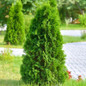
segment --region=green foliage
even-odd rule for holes
[[[1,51],[0,58],[1,61],[12,61],[14,58],[13,54],[12,56],[12,51],[8,48],[6,49],[3,50],[5,51]]]
[[[62,7],[64,5],[68,6],[67,9],[77,8],[76,7],[78,8],[79,5],[82,10],[83,8],[86,9],[86,0],[57,0],[58,4],[58,7]],[[77,4],[76,5],[76,3],[77,3]],[[80,10],[80,9],[79,8],[79,10]]]
[[[79,20],[82,26],[86,26],[86,14],[82,14],[84,15],[79,15]]]
[[[24,42],[25,38],[25,30],[24,21],[24,17],[22,11],[22,3],[19,1],[17,1],[15,5],[13,4],[10,10],[9,14],[9,18],[7,26],[7,29],[5,37],[5,42],[8,43],[8,42],[12,44],[18,44],[16,45],[21,44]]]
[[[25,21],[25,33],[27,33],[29,29],[30,24],[33,17],[33,15],[24,15]]]
[[[82,39],[86,39],[86,30],[84,30],[85,31],[82,31],[81,39],[82,37]]]
[[[20,72],[22,77],[22,79],[25,83],[34,84],[39,84],[39,86],[43,86],[41,85],[47,86],[45,85],[49,84],[49,86],[53,85],[53,86],[59,83],[63,83],[65,80],[67,76],[67,70],[64,64],[65,64],[65,57],[64,53],[62,49],[63,40],[61,35],[59,27],[60,27],[60,21],[58,11],[56,6],[54,7],[48,3],[48,4],[43,5],[42,7],[38,9],[34,18],[31,23],[30,28],[30,29],[27,35],[26,40],[24,47],[24,51],[26,54],[23,59],[23,65],[22,63]]]
[[[59,12],[61,21],[61,23],[65,23],[66,14],[66,10],[67,10],[65,6],[64,4],[64,6],[59,8]]]
[[[83,13],[82,10],[83,8],[86,12],[86,0],[57,0],[58,4],[58,7],[61,11],[61,9],[65,8],[66,12],[66,17],[69,17],[78,18],[77,14],[78,12]],[[49,0],[21,0],[23,5],[23,12],[26,14],[31,13],[35,14],[36,9],[41,5]],[[8,17],[7,19],[6,16],[7,15],[9,14],[9,9],[10,11],[11,4],[16,2],[16,0],[0,0],[0,23],[3,24],[7,24]],[[65,12],[63,9],[62,13],[64,14]],[[62,17],[62,14],[61,15]]]
[[[67,18],[72,17],[73,19],[78,18],[79,13],[83,14],[83,10],[86,11],[86,0],[57,0],[58,4],[58,6],[60,13],[61,19],[65,20],[64,19],[64,17]],[[66,9],[62,11],[61,12],[62,9]],[[65,15],[66,13],[66,17]],[[62,19],[62,17],[63,17],[63,18]]]
[[[56,0],[49,0],[51,6],[53,7],[57,6]]]
[[[23,10],[24,14],[29,14],[30,13],[35,14],[37,8],[45,2],[48,0],[21,0],[23,4]]]
[[[8,18],[5,16],[9,15],[9,10],[11,6],[11,4],[15,1],[13,0],[0,0],[0,22],[2,25],[7,23]]]
[[[35,3],[34,5],[35,0],[21,0],[23,4],[23,12],[26,14],[34,11],[35,9]]]
[[[9,17],[5,17],[9,15],[10,8],[13,2],[15,4],[17,0],[0,0],[0,21],[1,25],[7,24],[8,18]],[[38,2],[37,1],[41,2],[39,1],[41,0],[21,0],[21,1],[23,5],[23,11],[26,15],[27,14],[31,12],[34,12],[37,7],[36,5]],[[42,0],[42,1],[43,1],[44,0]]]

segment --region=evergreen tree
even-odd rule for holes
[[[40,8],[38,9],[36,14],[30,26],[30,29],[27,35],[26,40],[24,47],[24,50],[26,54],[23,59],[23,64],[21,65],[21,69],[20,71],[22,76],[22,80],[26,83],[33,84],[39,84],[39,86],[43,86],[41,85],[47,86],[45,85],[49,84],[49,86],[53,85],[53,86],[57,84],[62,83],[64,82],[67,76],[67,72],[66,68],[64,64],[65,64],[65,58],[64,51],[62,49],[63,40],[60,31],[60,21],[58,12],[56,4],[57,3],[52,1],[54,0],[50,0],[50,3],[44,5]]]
[[[10,9],[9,16],[8,24],[7,25],[7,29],[5,37],[5,39],[4,39],[7,44],[8,42],[12,44],[22,44],[24,42],[25,38],[25,34],[24,21],[24,17],[22,11],[22,4],[20,0],[17,0],[16,4],[14,6],[14,3]]]

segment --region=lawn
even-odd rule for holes
[[[10,48],[8,47],[13,48],[23,48],[23,45],[7,45],[4,41],[5,32],[3,32],[1,33],[0,31],[0,47]]]
[[[64,25],[61,25],[61,30],[86,30],[86,27],[82,26],[79,24],[70,24],[67,26],[66,24],[62,24]]]
[[[86,42],[86,38],[84,39],[83,39],[80,37],[68,36],[63,36],[63,39],[64,43],[68,43],[79,42]]]
[[[86,80],[79,81],[73,80],[68,80],[61,86],[86,86]]]
[[[21,81],[20,68],[20,67],[22,63],[22,57],[18,57],[18,56],[14,58],[13,61],[8,62],[10,61],[0,61],[0,86],[32,86],[30,85],[26,85]],[[68,80],[62,85],[59,86],[86,86],[86,81],[79,81],[79,82],[75,80]]]
[[[20,76],[21,78],[20,73],[20,66],[22,62],[22,58],[20,57],[15,57],[13,61],[9,62],[10,61],[0,61],[0,86],[19,86],[18,83],[19,85]]]

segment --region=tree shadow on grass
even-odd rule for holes
[[[18,80],[6,80],[0,79],[0,86],[20,86],[20,81]]]

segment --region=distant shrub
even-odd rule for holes
[[[82,39],[86,39],[86,30],[82,31],[81,35],[82,33],[81,37]]]
[[[86,26],[86,14],[82,14],[84,15],[79,15],[79,20],[81,24],[81,25]]]
[[[60,6],[59,11],[61,22],[63,24],[67,22],[65,20],[66,16],[66,9],[65,5],[61,7]]]
[[[25,26],[24,22],[25,24],[24,20],[24,16],[22,12],[22,4],[20,0],[16,0],[18,1],[14,4],[12,4],[12,8],[11,6],[9,14],[9,19],[7,24],[7,28],[6,32],[5,39],[4,39],[7,44],[10,42],[10,44],[19,45],[19,44],[23,44],[23,43],[25,39]]]
[[[70,22],[70,19],[65,19],[66,26],[68,26]]]
[[[5,51],[1,51],[0,56],[0,60],[5,61],[11,61],[15,58],[14,57],[12,54],[12,50],[9,49],[9,48],[7,48],[5,49],[3,50]]]

